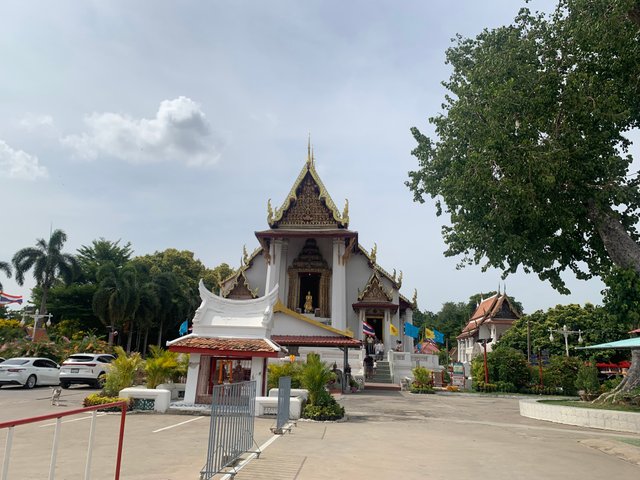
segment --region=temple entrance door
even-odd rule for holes
[[[375,337],[380,340],[384,340],[383,335],[384,328],[384,324],[383,317],[373,317],[367,316],[366,319],[367,323],[373,327],[375,331]]]
[[[312,298],[312,308],[310,313],[314,313],[316,308],[319,308],[320,292],[320,281],[321,277],[320,273],[300,273],[299,277],[300,281],[299,301],[298,308],[300,308],[300,312],[305,313],[305,304],[307,295],[310,294]]]

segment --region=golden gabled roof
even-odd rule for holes
[[[317,199],[321,201],[328,211],[334,227],[343,228],[348,228],[348,202],[346,202],[344,211],[340,213],[319,176],[315,168],[315,161],[310,146],[309,147],[308,158],[293,185],[281,207],[274,212],[272,211],[270,201],[268,208],[268,223],[271,228],[277,228],[285,215],[295,204],[298,200],[299,191],[302,190],[304,180],[308,177],[317,185],[319,192]]]
[[[240,275],[244,275],[244,273],[252,264],[254,259],[263,251],[262,247],[257,247],[252,253],[251,255],[247,255],[246,248],[243,248],[243,257],[241,261],[241,265],[239,269],[234,272],[227,277],[220,281],[221,290],[228,292],[237,284]],[[230,281],[234,282],[230,286],[228,285]]]
[[[357,301],[371,301],[390,302],[393,300],[392,291],[388,291],[385,289],[379,274],[378,270],[374,269],[363,291],[358,294]]]

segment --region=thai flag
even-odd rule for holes
[[[0,305],[6,305],[14,303],[21,304],[22,304],[23,300],[23,296],[16,296],[7,294],[3,292],[0,292]]]
[[[375,336],[375,331],[373,327],[367,323],[363,321],[362,323],[363,325],[363,332],[365,335],[374,336]]]

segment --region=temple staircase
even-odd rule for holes
[[[400,390],[400,385],[392,383],[392,380],[389,363],[388,361],[378,361],[376,371],[371,379],[365,381],[365,390]]]

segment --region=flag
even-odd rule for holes
[[[438,331],[434,329],[433,331],[435,336],[434,338],[435,342],[442,344],[446,343],[445,342],[445,338],[443,333]]]
[[[179,333],[180,335],[184,335],[187,333],[188,329],[188,320],[186,320],[180,325],[179,329]]]
[[[0,305],[6,305],[14,303],[21,304],[23,303],[23,298],[20,294],[20,296],[10,295],[3,292],[0,292]]]
[[[397,328],[392,324],[390,324],[390,334],[394,336],[398,336],[399,332]]]
[[[433,339],[435,338],[435,334],[434,331],[428,328],[425,328],[425,338],[428,339]]]
[[[363,332],[365,335],[374,336],[375,336],[375,331],[373,327],[366,322],[363,321],[362,323],[363,327]]]
[[[405,321],[404,326],[404,331],[405,335],[418,339],[419,337],[420,332],[419,328]]]

